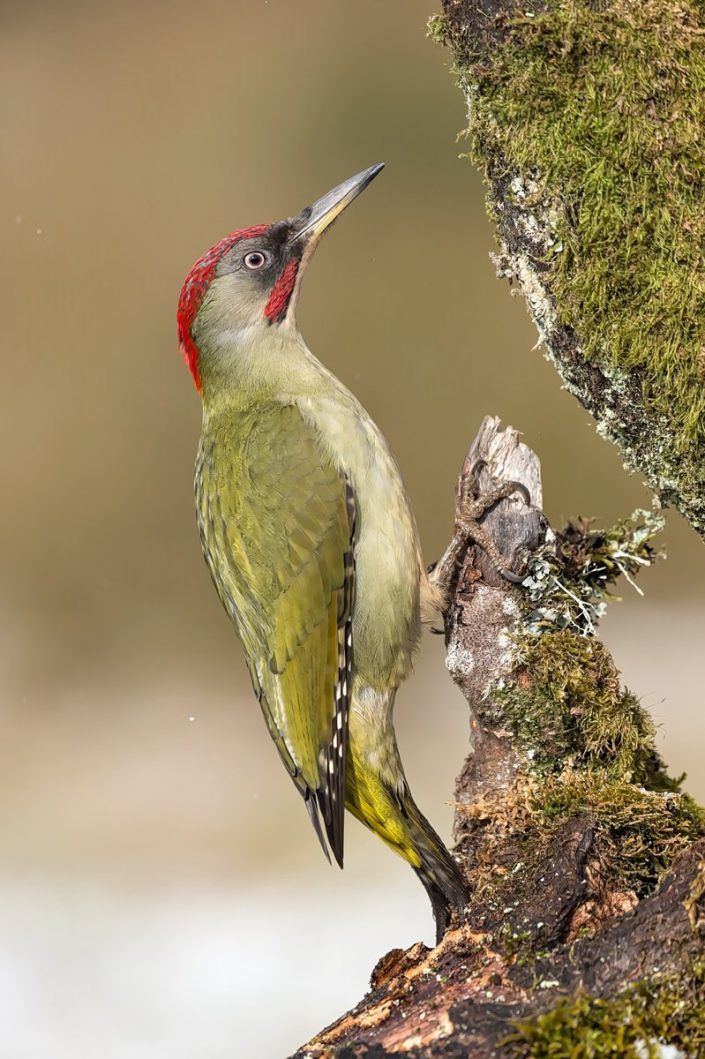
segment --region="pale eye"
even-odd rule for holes
[[[251,251],[244,256],[243,263],[248,270],[254,271],[262,269],[267,262],[267,256],[264,252],[258,251]]]

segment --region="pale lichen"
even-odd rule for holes
[[[612,587],[621,575],[641,595],[635,576],[653,563],[660,553],[652,542],[664,528],[664,520],[660,511],[639,509],[629,518],[622,520],[608,531],[593,530],[587,520],[576,520],[555,536],[542,554],[533,559],[523,583],[530,605],[523,628],[528,635],[565,628],[592,635],[604,613],[607,601],[617,598]]]

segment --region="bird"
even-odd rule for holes
[[[298,328],[296,310],[305,269],[323,234],[382,170],[383,162],[352,176],[289,219],[237,229],[215,243],[190,269],[180,292],[177,313],[179,346],[202,400],[202,428],[195,465],[196,514],[203,552],[216,591],[241,640],[250,677],[272,740],[303,801],[324,852],[343,867],[345,810],[351,813],[411,865],[430,897],[438,941],[468,900],[468,888],[458,865],[413,799],[398,750],[393,721],[396,690],[409,675],[424,618],[443,609],[443,589],[426,571],[415,521],[398,466],[380,429],[349,389],[310,352]]]

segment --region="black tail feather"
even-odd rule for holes
[[[469,889],[459,867],[434,829],[410,799],[404,807],[414,841],[414,848],[421,861],[415,870],[429,897],[436,925],[436,943],[440,942],[451,921],[454,912],[460,912],[466,907],[469,897]]]
[[[456,879],[451,880],[445,877],[440,883],[438,875],[433,875],[423,866],[415,870],[425,889],[431,902],[436,928],[436,944],[440,942],[449,926],[454,912],[462,911],[468,902],[468,891],[458,869]]]
[[[317,798],[315,793],[307,787],[303,795],[306,808],[322,849],[330,865],[331,860],[327,842],[322,829]]]

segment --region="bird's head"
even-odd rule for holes
[[[292,325],[303,271],[320,238],[340,214],[365,188],[384,166],[380,163],[345,181],[292,218],[271,224],[258,225],[232,232],[209,249],[191,268],[181,290],[177,313],[179,346],[198,388],[202,393],[202,375],[210,359],[222,359],[233,344],[256,345],[258,335],[268,329]]]

